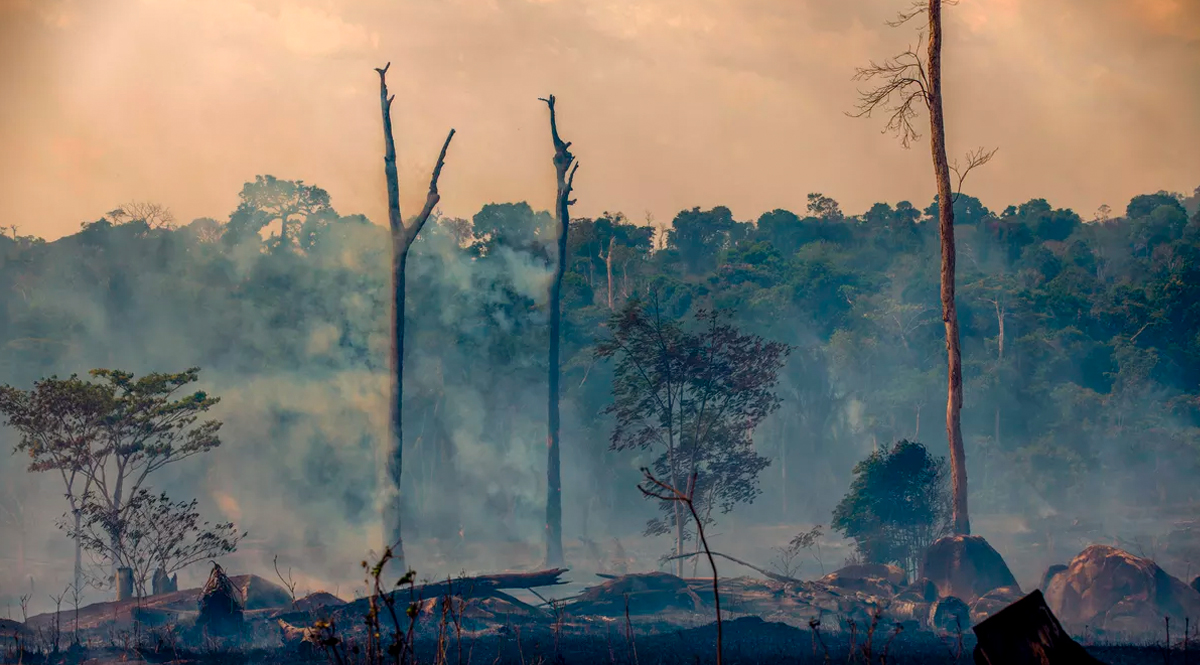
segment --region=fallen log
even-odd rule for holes
[[[973,654],[975,665],[1103,665],[1067,634],[1046,603],[1041,591],[1035,590],[972,628],[978,640]]]
[[[505,589],[529,589],[567,584],[560,577],[569,570],[565,568],[552,569],[525,573],[505,573],[464,577],[414,586],[410,589],[398,588],[400,598],[410,594],[413,600],[424,599],[449,595],[462,598],[498,595],[493,592]]]
[[[782,583],[802,583],[802,581],[794,578],[774,573],[740,559],[724,554],[717,552],[710,552],[711,556],[722,558],[751,569],[763,575],[771,580]],[[683,558],[691,558],[705,553],[703,552],[691,552],[667,557],[662,561],[671,561]],[[603,577],[609,577],[605,575],[600,575]]]

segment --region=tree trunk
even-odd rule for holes
[[[406,285],[405,278],[407,255],[406,235],[401,215],[395,145],[391,124],[390,107],[393,98],[388,97],[385,79],[386,67],[380,73],[381,99],[385,144],[384,160],[388,202],[388,217],[392,248],[392,265],[391,280],[393,305],[390,332],[389,425],[386,454],[387,496],[383,509],[385,547],[391,544],[398,570],[406,569],[401,528],[402,512],[401,482],[403,466],[403,378],[405,306]]]
[[[440,199],[437,186],[447,151],[455,130],[450,130],[435,165],[424,207],[409,227],[405,227],[401,216],[395,146],[389,109],[394,97],[389,97],[386,82],[386,73],[390,66],[389,62],[384,68],[375,68],[380,77],[381,107],[385,145],[384,161],[388,200],[388,216],[392,247],[392,287],[393,303],[391,333],[389,415],[389,433],[386,454],[386,496],[382,511],[384,546],[393,546],[393,565],[397,570],[406,571],[401,529],[402,509],[401,483],[403,464],[403,373],[406,281],[405,274],[408,250]]]
[[[82,546],[78,535],[74,538],[75,544],[75,551],[73,575],[74,593],[78,594],[82,588]],[[81,530],[82,516],[79,509],[74,509],[74,521],[75,533],[79,534]]]
[[[545,532],[546,536],[546,566],[561,567],[564,562],[562,539],[562,514],[560,452],[560,415],[559,411],[560,371],[561,288],[566,266],[570,200],[574,174],[577,164],[568,149],[570,144],[562,141],[556,128],[555,98],[552,94],[546,101],[550,111],[550,122],[555,153],[553,160],[557,179],[556,212],[558,224],[557,249],[558,253],[554,275],[549,290],[550,307],[548,381],[548,437],[547,492]]]
[[[946,150],[941,84],[942,0],[929,0],[928,95],[931,129],[931,148],[938,192],[939,229],[941,244],[941,299],[945,329],[948,360],[948,395],[946,423],[952,471],[953,521],[954,534],[970,535],[967,497],[967,479],[965,457],[961,428],[962,388],[962,375],[959,327],[955,299],[955,277],[956,255],[954,232],[953,196]]]
[[[614,309],[613,282],[613,259],[612,255],[615,242],[615,236],[610,239],[608,250],[605,258],[607,274],[607,303],[610,311]]]

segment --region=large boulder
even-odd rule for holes
[[[978,624],[1002,610],[1023,597],[1020,588],[1013,586],[1008,586],[991,590],[972,603],[970,609],[970,616],[973,624]]]
[[[960,634],[968,630],[971,626],[970,610],[966,603],[955,597],[949,596],[939,599],[930,606],[927,622],[928,627],[933,631]]]
[[[1107,632],[1131,636],[1162,633],[1164,618],[1169,616],[1180,625],[1188,618],[1200,617],[1200,592],[1162,570],[1155,562],[1110,546],[1094,545],[1087,548],[1073,559],[1066,570],[1053,576],[1045,593],[1047,603],[1066,627],[1076,630],[1088,626]]]
[[[934,542],[927,550],[922,562],[919,576],[932,580],[941,597],[954,596],[970,604],[994,589],[1009,587],[1019,588],[1015,579],[1001,555],[980,536],[956,535],[942,538]]]
[[[1061,564],[1056,564],[1050,566],[1044,574],[1038,588],[1044,593],[1049,587],[1054,578],[1061,573],[1066,571],[1068,566]]]

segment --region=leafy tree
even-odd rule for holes
[[[684,268],[685,274],[696,275],[709,271],[716,267],[720,251],[731,246],[737,224],[733,219],[731,211],[727,207],[718,206],[704,212],[698,207],[679,213],[674,219],[667,236],[667,246],[678,253]]]
[[[94,494],[88,494],[83,499],[81,511],[83,518],[79,524],[61,523],[61,527],[87,551],[106,564],[130,568],[138,595],[147,596],[147,583],[155,573],[170,575],[196,562],[235,552],[239,541],[246,533],[239,534],[231,522],[215,524],[200,520],[196,499],[189,502],[174,502],[165,493],[155,494],[143,487],[135,492],[116,512]]]
[[[289,249],[300,245],[302,225],[316,217],[328,214],[331,210],[330,196],[326,191],[313,185],[307,185],[301,180],[281,180],[272,175],[256,176],[254,183],[246,183],[239,195],[240,202],[228,225],[233,239],[240,240],[257,235],[269,225],[278,221],[279,229],[267,243],[271,249]]]
[[[947,484],[947,470],[944,458],[931,457],[923,445],[902,439],[889,450],[875,451],[855,466],[850,490],[834,510],[830,526],[855,541],[856,551],[869,563],[895,563],[914,573],[925,548],[949,530],[950,500]]]
[[[220,421],[198,419],[220,400],[200,391],[177,398],[178,391],[198,379],[198,367],[174,374],[154,373],[137,378],[129,372],[101,369],[90,372],[99,381],[85,382],[74,376],[66,380],[52,378],[41,380],[29,392],[6,386],[0,389],[0,412],[21,437],[15,451],[27,453],[31,457],[30,471],[57,471],[64,481],[73,522],[69,531],[79,546],[88,514],[121,515],[145,485],[148,478],[163,467],[219,446]],[[118,552],[121,548],[119,532],[111,532],[110,552]]]
[[[701,328],[693,332],[665,316],[656,298],[645,304],[634,298],[609,323],[612,336],[596,346],[596,357],[614,359],[613,402],[606,410],[617,422],[611,438],[613,450],[652,450],[659,453],[654,461],[655,471],[673,486],[688,486],[703,520],[711,521],[714,507],[728,513],[737,503],[751,502],[759,492],[756,479],[769,462],[755,451],[751,437],[756,427],[780,405],[774,391],[778,372],[790,350],[788,346],[739,332],[716,312],[697,311],[696,318]],[[676,502],[663,502],[660,506],[665,515],[648,523],[648,534],[675,533],[675,555],[682,555],[688,518]],[[682,575],[682,560],[677,562],[678,570]]]
[[[64,381],[53,376],[36,382],[30,391],[22,391],[7,385],[0,387],[0,412],[4,417],[4,424],[17,431],[19,438],[14,453],[26,453],[30,459],[28,470],[32,472],[48,472],[57,474],[64,483],[64,492],[75,531],[79,530],[83,520],[85,499],[91,495],[96,483],[97,460],[103,456],[109,444],[104,435],[108,417],[113,409],[111,392],[101,385],[84,381],[73,375]],[[78,537],[74,537],[76,547],[73,577],[74,589],[82,589],[82,543]]]

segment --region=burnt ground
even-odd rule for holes
[[[434,665],[495,665],[503,662],[524,665],[592,665],[686,665],[715,662],[716,624],[683,629],[637,625],[630,637],[623,622],[613,622],[589,631],[560,632],[539,622],[510,624],[484,634],[455,636],[453,625],[445,626],[443,638],[424,630],[416,640],[416,662]],[[868,643],[863,633],[813,631],[751,617],[743,617],[723,622],[724,663],[728,665],[757,664],[879,663],[888,665],[910,663],[972,663],[973,635],[938,635],[927,631],[877,632]],[[119,663],[186,663],[220,665],[263,665],[337,662],[325,649],[304,644],[287,647],[248,646],[242,649],[214,642],[198,648],[185,648],[152,631],[131,643],[117,634],[107,644],[50,653],[39,651],[18,652],[6,643],[3,662],[36,665],[115,665]],[[1161,644],[1088,646],[1089,653],[1111,665],[1200,663],[1200,650],[1175,648],[1169,655]],[[359,655],[348,651],[343,656],[347,665],[366,661]]]

